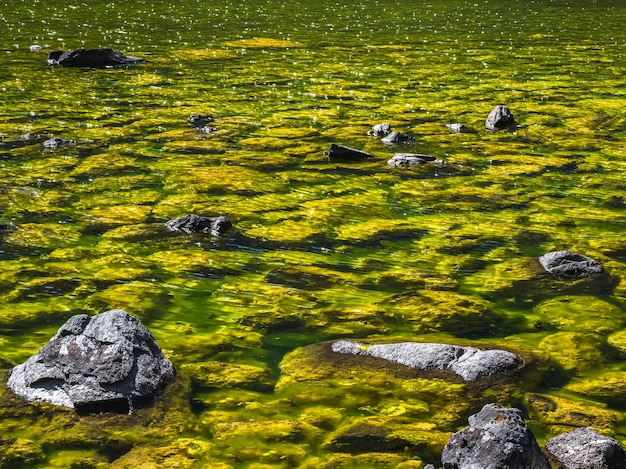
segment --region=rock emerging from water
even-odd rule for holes
[[[342,145],[335,144],[331,144],[330,148],[324,153],[327,156],[329,161],[357,161],[372,158],[372,155],[368,153],[361,150],[356,149]]]
[[[600,434],[590,428],[584,427],[560,435],[550,439],[546,443],[546,449],[553,458],[558,462],[559,466],[565,469],[626,469],[626,452],[620,444],[614,439]]]
[[[189,214],[182,217],[168,221],[166,224],[167,228],[173,231],[183,232],[188,234],[195,233],[210,233],[215,236],[219,236],[232,228],[232,224],[225,216],[209,217],[205,217],[192,214]]]
[[[46,140],[43,143],[44,148],[52,149],[68,145],[75,143],[73,140],[69,140],[58,137],[54,137]]]
[[[392,158],[387,161],[388,166],[395,167],[402,167],[417,166],[426,164],[431,162],[438,163],[444,163],[440,160],[437,160],[434,156],[423,154],[400,153],[396,153]]]
[[[519,367],[522,363],[522,359],[509,351],[494,349],[483,350],[475,348],[433,343],[419,343],[411,342],[384,344],[365,344],[352,341],[341,340],[331,344],[333,352],[374,357],[398,363],[418,370],[450,370],[467,381],[474,381]]]
[[[368,131],[368,135],[370,136],[379,137],[383,137],[388,135],[392,132],[390,123],[382,123],[380,124],[374,125],[370,131]]]
[[[110,310],[92,317],[85,314],[73,316],[60,328],[55,336],[35,355],[12,369],[7,385],[14,393],[34,402],[46,402],[75,409],[80,413],[99,413],[106,412],[131,413],[135,407],[151,403],[175,377],[173,365],[164,355],[152,335],[139,320],[122,310]]]
[[[146,60],[142,58],[131,56],[127,56],[122,53],[109,48],[85,48],[81,47],[73,50],[56,50],[49,53],[48,60],[49,65],[54,66],[90,68],[109,68],[136,64],[146,62]]]
[[[540,257],[539,262],[546,271],[560,279],[581,279],[604,273],[604,269],[598,262],[593,259],[570,251],[563,250],[550,252]]]
[[[406,143],[410,143],[416,140],[414,137],[410,135],[394,131],[392,131],[381,139],[381,142],[387,144]]]
[[[444,125],[453,133],[475,133],[470,128],[461,123],[450,123]]]
[[[493,131],[514,128],[516,125],[513,115],[509,108],[505,105],[498,105],[491,111],[486,120],[486,128]]]
[[[468,420],[470,427],[452,435],[444,448],[441,461],[444,469],[550,469],[550,465],[530,430],[525,423],[520,410],[512,408],[506,408],[498,404],[486,404],[478,414],[471,415]]]

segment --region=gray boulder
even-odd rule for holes
[[[175,371],[171,362],[164,356],[152,335],[139,320],[122,310],[110,310],[92,317],[85,314],[73,316],[59,329],[57,333],[39,352],[11,370],[7,385],[14,393],[32,402],[45,402],[76,409],[77,413],[110,412],[131,413],[135,407],[147,404],[154,400],[175,376]]]
[[[386,144],[407,143],[414,142],[415,138],[407,134],[402,133],[393,131],[381,139],[381,142]]]
[[[516,123],[514,117],[509,108],[505,105],[498,105],[491,111],[486,120],[485,124],[487,129],[495,131],[495,130],[510,129],[515,127]]]
[[[522,359],[509,351],[494,349],[483,350],[475,348],[433,343],[419,343],[411,342],[384,344],[367,344],[344,340],[332,343],[332,352],[374,357],[398,363],[418,370],[450,370],[467,381],[474,381],[519,367],[522,363]]]
[[[540,257],[539,262],[546,271],[555,276],[561,279],[581,279],[604,273],[603,267],[593,259],[585,256],[568,251],[564,250],[550,252]]]
[[[110,68],[136,64],[146,62],[146,60],[142,58],[131,56],[127,56],[110,48],[85,48],[81,47],[73,50],[56,50],[49,53],[48,60],[49,65],[54,66],[89,68]]]
[[[471,415],[468,420],[470,427],[452,435],[444,448],[442,455],[442,464],[445,469],[550,469],[550,465],[546,457],[541,450],[532,433],[525,424],[521,411],[513,408],[506,408],[498,404],[486,404],[478,414]]]
[[[189,214],[182,217],[168,221],[166,224],[167,228],[172,231],[180,231],[188,234],[195,233],[210,233],[215,236],[222,234],[232,228],[232,224],[225,216],[209,217],[205,217],[192,214]]]
[[[331,144],[330,149],[323,153],[328,157],[328,161],[357,161],[372,158],[372,155],[364,151],[345,146],[343,145]]]
[[[434,156],[423,154],[400,153],[396,153],[392,158],[387,161],[388,166],[395,167],[400,167],[417,166],[426,164],[430,162],[443,163],[441,160],[437,160]]]
[[[563,469],[626,469],[626,452],[620,444],[615,439],[602,435],[591,429],[586,427],[562,434],[547,441],[545,447],[547,451]]]

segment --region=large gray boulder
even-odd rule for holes
[[[604,273],[604,269],[598,262],[591,258],[566,250],[548,252],[539,258],[539,262],[546,271],[560,279],[581,279]]]
[[[509,351],[494,349],[483,350],[471,347],[464,347],[445,344],[408,342],[385,344],[365,344],[352,341],[341,340],[333,343],[331,348],[334,352],[374,357],[398,363],[418,370],[449,370],[460,376],[467,381],[474,381],[519,367],[522,363],[522,359]]]
[[[506,408],[498,404],[486,404],[478,414],[471,415],[468,420],[470,427],[452,435],[444,448],[442,455],[442,464],[444,469],[550,469],[550,465],[546,457],[541,450],[532,433],[525,424],[521,411],[513,408]]]
[[[152,335],[139,320],[122,310],[110,310],[92,317],[85,314],[73,316],[59,329],[57,333],[39,352],[11,370],[7,385],[14,393],[34,402],[46,402],[75,409],[80,413],[103,412],[116,412],[131,413],[135,407],[149,403],[154,400],[175,376],[173,365],[163,354]]]
[[[563,469],[626,469],[626,452],[620,444],[614,439],[600,434],[591,428],[579,428],[550,439],[546,443],[545,448],[549,453]]]

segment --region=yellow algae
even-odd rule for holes
[[[236,40],[232,40],[224,42],[224,45],[229,47],[246,48],[287,48],[302,47],[303,45],[297,42],[281,39],[257,37],[249,38]]]

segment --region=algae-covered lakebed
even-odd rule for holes
[[[0,0],[0,76],[0,467],[58,468],[258,468],[383,467],[420,468],[437,460],[450,434],[467,426],[467,417],[490,401],[520,408],[539,441],[585,425],[626,444],[626,113],[626,4],[618,0],[398,1],[254,1],[98,2]],[[145,323],[177,370],[177,378],[154,404],[129,415],[77,415],[73,410],[23,400],[5,388],[9,370],[38,351],[71,315],[96,314],[115,308],[124,309]],[[328,354],[327,342],[340,339],[379,343],[402,341],[433,342],[510,350],[525,358],[524,370],[508,379],[473,384],[446,375],[423,376],[398,368],[367,366]],[[569,250],[598,260],[612,280],[604,285],[537,279],[532,260],[554,250]],[[48,52],[79,47],[109,47],[148,62],[115,70],[48,67]],[[220,237],[168,232],[165,222],[187,214],[228,217],[234,228]],[[498,104],[507,104],[519,126],[509,131],[487,132],[484,119]],[[444,162],[406,168],[390,168],[386,161],[398,152],[428,154]],[[324,154],[333,142],[366,151],[374,158],[354,162],[330,161]],[[416,140],[388,146],[367,132],[384,121]],[[201,133],[187,122],[191,114],[213,115],[212,132]],[[54,136],[74,143],[45,149],[42,142]],[[444,124],[462,123],[473,132],[454,133]]]

